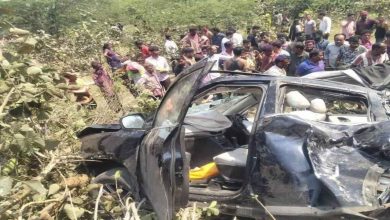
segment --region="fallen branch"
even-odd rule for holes
[[[264,206],[260,200],[259,200],[257,195],[256,195],[252,197],[254,198],[254,200],[262,207],[271,218],[272,220],[276,220],[276,219],[268,209]]]
[[[66,179],[62,173],[57,169],[58,172],[63,179],[65,188],[65,193],[68,193],[69,198],[70,202],[70,204],[72,207],[72,213],[74,217],[74,219],[78,220],[77,219],[77,218],[76,214],[74,210],[75,209],[73,203],[72,197],[71,195],[71,191],[69,189],[67,184],[66,183]]]
[[[0,211],[0,216],[6,211],[10,209],[12,207],[18,203],[19,203],[31,193],[31,188],[30,188],[26,186],[25,190],[24,191],[18,198],[14,198],[13,200],[4,206],[6,207],[0,207],[1,208]]]
[[[52,199],[41,201],[35,201],[28,203],[24,205],[23,205],[19,211],[19,215],[18,220],[23,220],[23,213],[24,209],[28,207],[29,206],[33,205],[42,204],[53,202],[60,202],[66,198],[66,193],[64,193],[63,197],[56,199]]]
[[[0,107],[0,114],[2,113],[4,109],[10,98],[10,97],[14,91],[15,89],[15,87],[13,87],[8,93],[3,101],[2,105]]]
[[[44,168],[41,172],[40,175],[42,178],[46,177],[47,174],[55,167],[59,160],[58,159],[51,151],[50,155],[51,157],[50,161]]]
[[[193,207],[191,218],[191,220],[196,220],[196,202],[194,202]]]
[[[96,200],[95,205],[94,216],[94,220],[98,220],[98,208],[101,196],[102,196],[103,192],[103,185],[101,185],[99,191],[99,193]]]
[[[132,219],[136,220],[140,220],[140,218],[138,214],[138,211],[135,206],[135,202],[131,202],[133,203],[130,203],[130,209],[131,209],[133,214],[133,218]]]

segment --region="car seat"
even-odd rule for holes
[[[233,182],[241,182],[244,180],[245,174],[245,169],[247,161],[248,153],[248,149],[245,145],[241,147],[234,150],[223,153],[216,156],[213,159],[216,164],[220,174],[225,180]]]
[[[324,121],[326,118],[326,107],[325,102],[321,99],[313,99],[310,103],[309,100],[298,91],[291,91],[286,94],[286,104],[294,110],[288,113],[299,117],[305,120],[318,121]],[[311,110],[306,110],[309,109]]]

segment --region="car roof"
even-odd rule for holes
[[[253,83],[257,82],[262,83],[260,82],[267,83],[272,82],[277,82],[281,84],[287,83],[288,84],[303,85],[321,87],[331,89],[335,89],[348,92],[354,92],[365,93],[372,92],[376,91],[366,87],[355,85],[323,79],[312,79],[299,77],[285,76],[272,76],[241,72],[221,71],[212,71],[210,72],[219,73],[223,75],[221,76],[205,84],[205,85],[209,84],[220,83],[244,83],[253,82]]]

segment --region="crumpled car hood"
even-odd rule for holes
[[[301,183],[305,183],[307,188],[315,190],[319,185],[318,180],[333,193],[340,205],[345,206],[378,205],[378,192],[380,188],[390,187],[390,183],[380,186],[380,179],[383,173],[387,172],[390,167],[390,159],[389,155],[390,149],[390,121],[375,123],[371,123],[356,125],[338,125],[321,122],[305,121],[296,116],[284,114],[282,115],[274,115],[266,117],[260,131],[265,139],[265,144],[275,156],[281,165]],[[315,195],[311,202],[311,205],[316,205]]]

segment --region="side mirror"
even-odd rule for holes
[[[143,128],[145,121],[144,117],[140,114],[130,114],[132,115],[128,115],[120,119],[120,123],[123,128],[135,129],[139,129]]]

